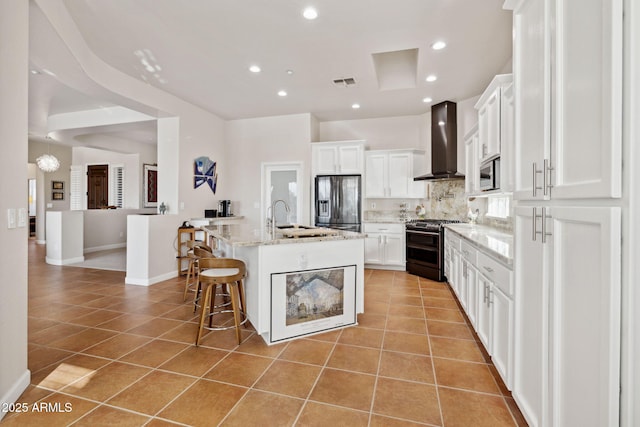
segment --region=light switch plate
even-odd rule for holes
[[[16,209],[12,208],[7,209],[8,221],[8,229],[12,229],[16,228],[16,220],[17,222],[16,213]]]
[[[18,227],[26,227],[27,223],[27,209],[25,208],[19,208],[18,213]]]

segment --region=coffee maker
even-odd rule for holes
[[[218,210],[218,215],[221,217],[226,217],[231,216],[233,215],[232,211],[232,207],[231,200],[221,200],[219,201]]]

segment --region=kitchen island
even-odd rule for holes
[[[274,233],[268,229],[255,229],[243,224],[203,226],[203,229],[226,257],[244,260],[247,267],[247,276],[245,280],[246,308],[248,319],[268,345],[356,324],[356,314],[364,312],[364,234],[352,232],[311,228],[300,229],[302,237],[286,237],[294,234],[291,229],[276,229]]]

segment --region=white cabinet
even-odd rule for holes
[[[465,193],[469,195],[475,194],[479,192],[479,177],[478,132],[478,125],[476,124],[467,134],[464,139],[465,143]]]
[[[405,262],[406,258],[405,247],[405,233],[404,224],[396,223],[364,223],[363,232],[367,234],[365,241],[365,263],[368,268],[381,268],[399,270],[405,270]]]
[[[516,287],[516,345],[514,397],[530,426],[594,426],[617,425],[619,420],[620,306],[620,263],[621,213],[618,207],[567,207],[563,206],[535,207],[519,206],[516,210],[515,227],[517,256],[515,260]]]
[[[515,115],[515,161],[516,175],[514,197],[520,200],[618,198],[621,194],[622,87],[623,31],[622,0],[524,0],[514,11],[514,33]]]
[[[413,177],[424,173],[425,156],[423,151],[417,150],[378,150],[365,152],[366,164],[365,197],[370,198],[425,198],[425,193],[424,181],[413,181]]]
[[[491,357],[507,388],[511,389],[513,385],[514,369],[515,322],[514,281],[512,270],[485,253],[484,249],[473,245],[464,239],[458,239],[449,233],[445,239],[445,250],[449,251],[451,275],[449,282],[480,340]],[[458,273],[454,272],[458,264]]]
[[[500,120],[501,129],[500,133],[501,137],[500,187],[501,192],[512,193],[514,189],[515,175],[515,158],[514,154],[515,146],[515,100],[513,83],[509,83],[502,89],[501,110],[501,122]]]
[[[364,141],[346,141],[344,142],[332,142],[312,143],[312,161],[313,175],[354,174],[363,174],[364,168]]]
[[[481,163],[501,155],[501,147],[503,142],[502,127],[502,121],[505,116],[501,110],[509,105],[503,103],[504,89],[512,83],[513,78],[511,74],[496,75],[479,99],[475,106],[478,111],[478,158]]]

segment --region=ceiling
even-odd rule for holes
[[[430,105],[444,100],[461,101],[480,94],[494,75],[511,66],[511,12],[502,10],[503,0],[268,0],[62,0],[89,47],[104,61],[122,72],[172,94],[228,120],[244,118],[303,113],[311,113],[321,121],[343,120],[423,114],[430,110]],[[99,91],[83,80],[82,72],[37,7],[32,4],[31,21],[31,65],[38,73],[30,77],[30,129],[34,135],[45,135],[48,115],[116,105],[119,100],[101,98]],[[319,17],[311,21],[303,18],[301,11],[310,4],[316,8]],[[448,47],[438,51],[431,49],[431,43],[444,40]],[[335,84],[334,79],[354,78],[354,85]],[[259,65],[261,73],[249,72],[250,65]],[[430,73],[439,78],[431,83],[424,81]],[[54,67],[53,62],[57,62],[55,76],[48,73]],[[286,91],[288,96],[277,96],[280,90]],[[422,102],[425,97],[433,98],[431,103]]]

